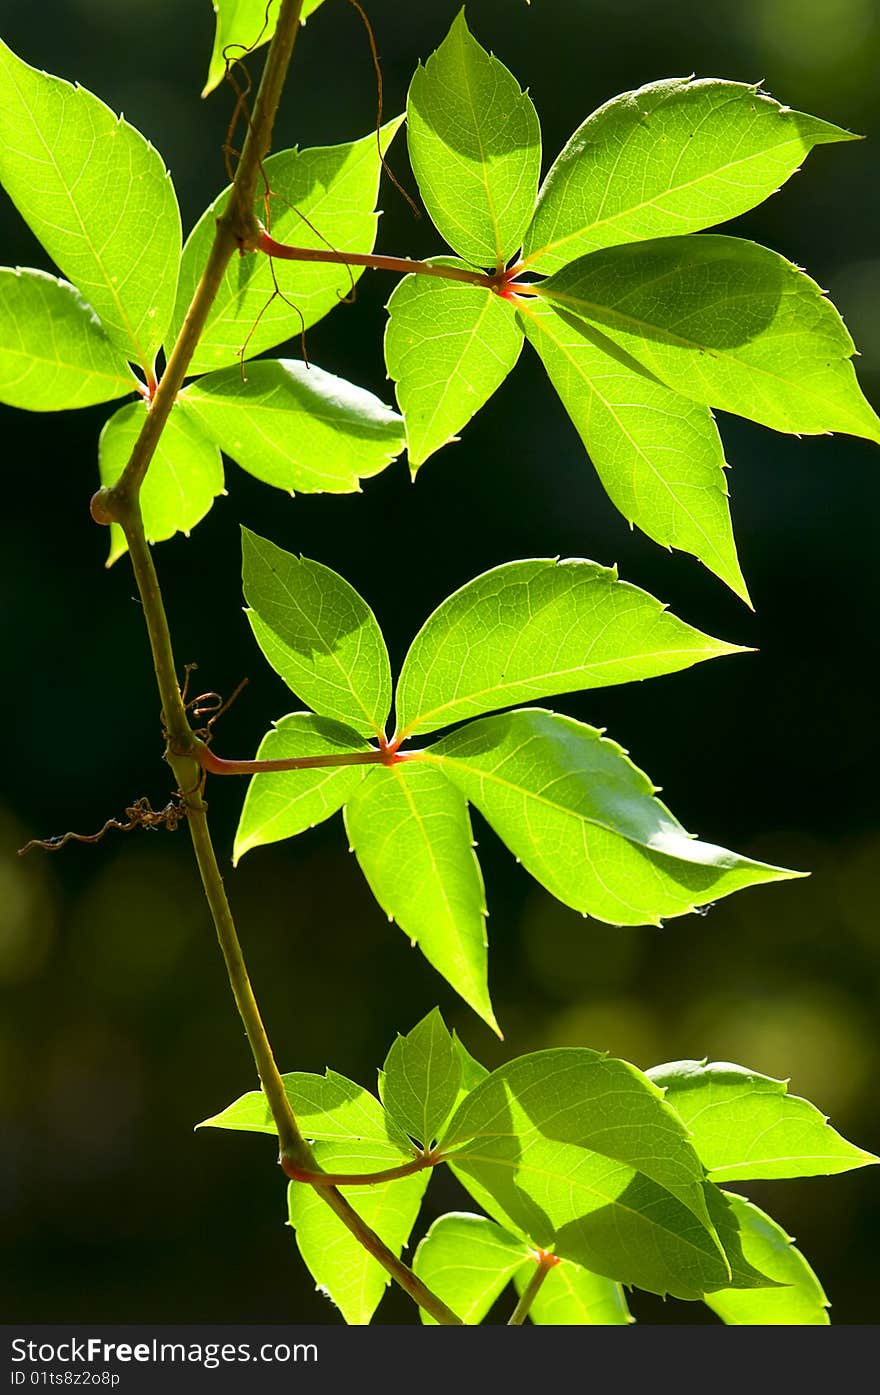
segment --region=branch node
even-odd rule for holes
[[[110,489],[102,487],[92,496],[90,503],[90,512],[93,520],[100,525],[108,526],[117,520],[113,505],[113,497]]]

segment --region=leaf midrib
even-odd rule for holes
[[[6,344],[0,347],[0,358],[7,356],[23,359],[26,363],[71,370],[92,378],[106,379],[124,385],[126,391],[135,391],[139,385],[135,376],[126,377],[122,371],[114,372],[77,363],[68,362],[61,358],[49,358],[33,352],[16,348]]]
[[[434,718],[437,714],[453,712],[462,704],[467,704],[498,693],[503,693],[508,686],[515,695],[510,697],[510,705],[527,696],[520,691],[523,687],[623,663],[634,663],[655,657],[659,654],[673,656],[707,652],[721,656],[726,650],[686,649],[671,649],[652,651],[601,660],[592,663],[538,674],[510,685],[495,684],[456,698],[427,711],[410,720],[398,735],[402,741],[424,729],[423,723]],[[479,714],[469,713],[473,717]]]
[[[399,782],[407,804],[428,852],[428,856],[435,880],[439,886],[446,915],[447,924],[455,934],[459,948],[466,948],[466,943],[457,935],[458,923],[447,893],[445,880],[434,855],[433,844],[428,834],[413,795],[399,765],[391,766],[391,773]],[[475,1001],[486,1002],[491,1016],[491,1012],[486,985],[475,977],[469,955],[465,952],[464,957],[469,992]],[[482,905],[478,903],[476,911],[476,919],[483,933],[486,915]],[[457,789],[456,794],[462,801],[467,819],[467,803]]]
[[[326,655],[332,659],[344,681],[340,686],[342,691],[346,691],[353,697],[369,724],[371,731],[380,736],[382,732],[381,726],[364,703],[359,693],[355,688],[347,671],[335,651],[326,640],[321,631],[302,608],[285,580],[270,562],[266,562],[275,580],[290,599],[292,608],[302,619],[316,638]],[[307,667],[298,659],[295,651],[260,614],[255,606],[253,611],[285,650],[294,656],[303,668]],[[363,636],[363,623],[358,628],[358,647],[355,657],[355,662],[360,654],[360,647]]]
[[[700,536],[704,539],[707,550],[715,559],[721,575],[725,574],[728,568],[724,558],[717,546],[683,500],[676,495],[668,481],[659,473],[649,456],[628,430],[614,405],[599,390],[596,379],[590,378],[577,362],[568,345],[553,335],[549,328],[544,326],[540,317],[524,305],[520,307],[520,313],[527,315],[563,354],[573,370],[596,396],[616,423],[622,435],[630,444],[635,453],[658,482],[663,486],[674,506],[682,510]],[[674,389],[667,387],[667,391],[675,393]],[[693,399],[684,399],[691,405]],[[723,476],[721,486],[723,490]]]
[[[410,758],[427,761],[441,766],[447,764],[462,768],[477,776],[481,780],[487,780],[512,791],[523,799],[531,799],[580,824],[588,823],[649,852],[688,862],[686,858],[678,854],[655,848],[643,839],[613,826],[592,815],[579,813],[540,794],[526,789],[494,773],[478,768],[465,759],[434,754],[430,751],[411,752]],[[676,827],[675,831],[681,834],[683,842],[688,840],[684,830]],[[515,751],[506,753],[505,758],[518,754],[522,746]],[[536,738],[529,736],[528,741]]]
[[[735,369],[768,379],[774,385],[790,391],[794,390],[821,406],[827,402],[827,398],[800,377],[796,381],[773,372],[763,365],[752,363],[730,352],[690,339],[667,326],[661,326],[620,311],[613,307],[555,291],[546,298],[566,306],[575,315],[608,329],[607,318],[618,321],[617,327],[650,345],[654,342],[653,335],[660,331],[678,347],[690,353],[707,354],[716,360],[732,365]],[[841,364],[849,361],[849,356],[841,356],[837,361]],[[680,268],[675,268],[669,275],[677,274]],[[664,385],[670,386],[664,377]],[[679,388],[670,388],[674,393]],[[847,416],[853,416],[848,409]]]
[[[700,177],[670,186],[653,196],[605,218],[598,218],[593,222],[544,245],[540,248],[532,251],[523,259],[522,268],[527,267],[542,256],[601,227],[607,226],[652,207],[669,196],[694,188],[702,183],[713,181],[741,165],[752,163],[757,157],[753,155],[728,163]],[[791,145],[803,145],[802,140],[787,140],[771,147],[775,153]],[[608,245],[624,245],[629,242],[648,240],[639,238],[624,238],[622,244],[600,244],[594,251]],[[675,217],[686,217],[686,214],[671,214]]]
[[[489,181],[487,163],[480,127],[477,117],[466,54],[464,39],[460,36],[461,62],[463,77],[463,85],[471,111],[473,128],[480,154],[480,165],[481,179],[484,186],[491,225],[493,230],[495,249],[495,264],[497,269],[503,265],[500,240],[500,230],[492,192]],[[497,91],[497,78],[493,93]]]
[[[469,331],[451,331],[449,336],[458,339],[465,338],[465,344],[458,349],[457,359],[451,373],[443,380],[445,384],[440,394],[429,419],[420,429],[422,438],[430,436],[437,418],[445,406],[448,397],[454,386],[457,379],[463,379],[462,366],[476,341],[481,347],[486,347],[479,333],[490,310],[492,293],[487,290],[479,310],[479,315]],[[433,336],[426,342],[434,342],[438,336]],[[421,384],[421,391],[425,391],[425,386]]]

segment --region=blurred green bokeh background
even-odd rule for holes
[[[179,661],[198,661],[201,685],[228,693],[245,673],[252,682],[218,731],[221,754],[250,755],[272,719],[297,705],[259,657],[240,609],[238,522],[340,570],[375,606],[398,663],[415,628],[446,594],[487,567],[522,556],[575,555],[612,563],[695,625],[760,650],[662,680],[560,700],[558,709],[607,728],[655,778],[688,828],[752,855],[812,871],[810,879],[743,893],[661,930],[618,930],[580,919],[534,885],[477,819],[490,906],[491,980],[504,1046],[465,1009],[371,901],[336,819],[291,844],[251,854],[227,882],[281,1068],[337,1069],[370,1085],[392,1039],[436,1003],[487,1065],[526,1050],[569,1043],[611,1050],[643,1066],[678,1057],[720,1057],[789,1078],[859,1144],[878,1150],[880,824],[875,686],[880,456],[868,444],[842,437],[796,440],[725,418],[735,529],[757,612],[754,617],[697,563],[630,532],[605,497],[574,433],[527,348],[517,371],[457,444],[432,460],[412,487],[402,460],[355,497],[284,497],[228,466],[228,493],[194,535],[156,548]],[[18,860],[13,850],[29,836],[96,828],[138,795],[167,799],[154,686],[127,561],[103,571],[107,539],[87,515],[103,408],[54,417],[4,411],[4,790],[0,818],[0,1041],[2,1308],[7,1321],[339,1321],[303,1269],[284,1221],[284,1192],[270,1140],[191,1129],[254,1082],[191,860],[186,832],[109,836],[102,846]],[[859,370],[870,398],[880,401],[880,86],[880,9],[870,0],[670,0],[469,0],[469,24],[530,89],[541,116],[548,162],[588,112],[621,90],[684,73],[762,81],[776,98],[868,135],[868,142],[819,149],[782,193],[732,227],[788,255],[831,291],[863,352]],[[55,0],[27,7],[2,0],[0,33],[27,61],[83,83],[147,134],[171,165],[187,229],[224,182],[221,152],[232,99],[223,90],[200,102],[214,20],[208,0]],[[878,1319],[879,1175],[870,1169],[843,1177],[752,1187],[818,1267],[840,1324]],[[375,118],[375,85],[363,29],[343,0],[328,0],[301,37],[275,145],[335,143],[368,132]],[[367,274],[354,307],[340,309],[309,334],[309,357],[389,398],[380,345],[390,278]],[[412,68],[439,43],[458,5],[367,0],[382,57],[388,115],[402,108]],[[441,249],[388,185],[378,245],[388,252],[423,256]],[[3,263],[47,265],[26,227],[0,194]],[[242,786],[216,780],[209,791],[217,843],[227,868]],[[634,1311],[646,1322],[714,1322],[701,1307],[635,1296]],[[424,1220],[465,1201],[451,1179],[435,1178]],[[412,1322],[408,1301],[391,1293],[378,1320]],[[412,188],[401,140],[392,163]]]

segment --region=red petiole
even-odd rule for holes
[[[306,1170],[282,1159],[282,1168],[290,1180],[315,1185],[349,1186],[364,1185],[374,1185],[406,1177],[426,1168],[434,1166],[443,1159],[432,1153],[424,1153],[409,1162],[378,1172],[362,1174],[332,1173]]]
[[[359,253],[294,246],[278,242],[264,230],[251,250],[263,252],[273,258],[316,263],[326,263],[390,271],[399,275],[414,274],[456,281],[490,289],[505,300],[537,294],[528,284],[515,282],[520,267],[490,273],[406,258],[370,253]]]
[[[246,775],[328,767],[378,764],[390,767],[414,756],[419,752],[401,753],[394,742],[389,743],[382,740],[378,749],[371,749],[367,751],[271,760],[230,760],[217,756],[204,743],[194,751],[194,757],[206,772],[218,775]]]

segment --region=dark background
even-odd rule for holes
[[[202,685],[228,693],[245,673],[252,683],[218,732],[221,754],[250,755],[272,719],[297,705],[258,655],[241,611],[238,522],[340,570],[372,602],[398,664],[421,620],[449,592],[486,568],[521,556],[578,555],[612,563],[695,625],[760,650],[642,685],[565,698],[553,706],[608,729],[657,780],[682,822],[708,839],[813,873],[809,879],[745,892],[663,929],[618,930],[578,918],[533,883],[477,819],[491,914],[491,986],[507,1042],[500,1046],[376,908],[346,847],[340,820],[228,868],[242,786],[216,780],[209,790],[215,833],[258,995],[283,1069],[337,1069],[370,1085],[392,1039],[437,1002],[473,1051],[491,1065],[521,1051],[569,1043],[609,1049],[643,1066],[684,1056],[729,1059],[787,1078],[862,1146],[880,1148],[877,905],[880,875],[874,682],[880,485],[876,447],[844,437],[797,440],[724,418],[735,527],[756,616],[688,555],[668,554],[626,526],[603,494],[580,444],[527,346],[519,367],[479,418],[410,485],[403,460],[355,496],[288,499],[228,466],[228,493],[193,535],[156,548],[179,663],[198,660]],[[59,416],[2,412],[5,659],[0,866],[0,1098],[4,1122],[0,1206],[7,1253],[0,1299],[7,1321],[338,1321],[297,1258],[271,1140],[191,1129],[255,1082],[183,832],[109,836],[103,846],[17,860],[13,850],[29,836],[96,828],[138,795],[167,799],[154,683],[127,561],[103,571],[107,537],[88,518],[103,407]],[[840,306],[863,352],[860,369],[868,395],[880,401],[880,260],[877,255],[880,13],[872,0],[535,0],[470,0],[470,26],[530,88],[542,120],[548,162],[587,113],[621,90],[682,73],[762,81],[778,99],[868,135],[868,142],[818,149],[782,193],[734,226],[805,266]],[[220,150],[231,105],[225,91],[199,101],[213,31],[209,0],[56,0],[26,7],[3,0],[0,33],[26,60],[86,85],[148,135],[171,165],[187,229],[224,182]],[[878,1175],[869,1169],[846,1176],[751,1187],[814,1261],[843,1324],[877,1320]],[[329,0],[300,37],[275,148],[350,140],[372,128],[376,96],[366,40],[353,10]],[[367,274],[354,307],[338,310],[308,335],[311,359],[390,398],[380,346],[389,277]],[[457,5],[369,2],[384,67],[388,115],[401,109],[413,66],[441,41]],[[378,246],[395,254],[433,254],[440,243],[387,185]],[[0,194],[3,262],[48,265],[29,232]],[[634,1295],[633,1310],[647,1322],[700,1322],[703,1308]],[[466,1202],[450,1179],[435,1177],[424,1218]],[[408,1301],[396,1292],[383,1301],[379,1321],[413,1321]],[[393,149],[394,168],[412,187],[402,139]]]

